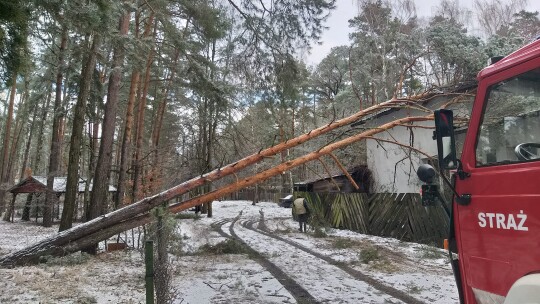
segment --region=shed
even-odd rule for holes
[[[295,191],[305,192],[328,193],[370,193],[372,180],[371,175],[372,177],[371,171],[364,165],[360,165],[348,170],[348,172],[359,187],[359,191],[355,188],[344,173],[334,174],[328,177],[313,179],[295,183],[294,188]]]
[[[47,192],[47,178],[43,176],[28,176],[9,189],[8,190],[13,196],[11,203],[6,213],[6,217],[11,217],[12,222],[15,211],[15,201],[18,194],[29,194],[23,210],[22,220],[29,220],[30,216],[30,208],[33,194],[36,194],[37,200],[41,201],[45,198],[40,194]],[[67,181],[67,177],[54,177],[53,186],[53,191],[59,199],[66,191]],[[85,192],[86,185],[86,181],[80,178],[79,177],[78,193],[80,194]],[[110,184],[107,192],[111,193],[116,192],[116,188]],[[58,215],[60,211],[60,202],[57,198],[57,213]],[[89,186],[89,191],[92,191],[92,182]],[[37,220],[37,211],[36,213],[36,222]],[[39,206],[41,202],[36,205]]]
[[[395,127],[375,135],[366,141],[366,147],[367,165],[373,174],[373,193],[418,193],[422,182],[416,177],[416,171],[419,165],[425,163],[436,164],[437,146],[433,139],[434,121],[423,121]],[[473,81],[444,89],[433,96],[418,103],[423,107],[434,110],[443,107],[453,110],[459,117],[468,117],[472,106],[477,82]],[[354,122],[351,127],[361,130],[372,129],[398,119],[410,116],[425,116],[427,112],[411,107],[387,109]],[[456,143],[459,154],[463,145],[464,133],[467,127],[461,120],[462,125],[456,125]],[[418,153],[414,151],[421,151],[424,153]]]

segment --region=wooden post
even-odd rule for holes
[[[146,304],[154,304],[154,272],[153,265],[154,261],[153,254],[153,241],[146,241],[145,246],[145,259],[146,273],[145,277],[146,283]]]
[[[14,222],[15,207],[15,203],[17,195],[17,193],[13,193],[13,196],[11,204],[11,222]]]

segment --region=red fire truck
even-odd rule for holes
[[[460,295],[461,303],[489,304],[494,303],[540,303],[540,39],[489,65],[478,74],[478,87],[460,158],[457,157],[455,131],[458,120],[451,111],[442,109],[435,112],[436,130],[433,137],[437,140],[439,166],[441,170],[453,170],[452,181],[440,175],[454,191],[451,208],[447,208],[450,219],[449,252]],[[434,168],[422,164],[418,172],[419,178],[428,184],[423,186],[424,201],[428,203],[436,201],[440,197],[433,183]]]

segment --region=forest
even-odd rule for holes
[[[336,0],[283,0],[279,1],[213,0],[38,0],[22,1],[0,0],[0,213],[7,222],[13,217],[8,189],[28,176],[45,176],[48,190],[44,199],[35,199],[45,227],[51,227],[55,219],[54,207],[58,198],[52,191],[55,177],[67,177],[59,230],[71,229],[75,219],[86,221],[227,165],[257,152],[396,97],[405,98],[472,80],[490,57],[505,55],[534,39],[540,32],[538,12],[527,11],[527,0],[474,0],[474,12],[461,6],[457,0],[441,0],[432,16],[418,18],[413,0],[357,0],[357,16],[348,22],[351,29],[349,44],[335,47],[316,65],[305,64],[305,55],[321,37],[328,17],[336,6]],[[358,148],[353,145],[335,152],[336,164],[317,162],[303,164],[254,186],[284,194],[291,192],[293,182],[328,174],[330,165],[351,167],[362,163],[364,157]],[[344,132],[331,132],[300,147],[288,148],[228,178],[191,189],[190,197],[208,193],[219,187],[322,148],[351,135],[352,129]],[[212,217],[211,203],[204,203],[203,212]],[[85,186],[85,196],[78,195],[81,181]],[[113,196],[108,195],[109,184],[117,189]],[[83,211],[77,212],[80,199]]]

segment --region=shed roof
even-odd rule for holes
[[[430,96],[424,100],[420,100],[417,102],[421,105],[431,109],[436,109],[440,107],[440,101],[437,101],[437,97],[443,97],[449,94],[464,93],[475,90],[478,84],[477,80],[471,80],[456,84],[439,88],[432,90]],[[406,108],[397,108],[385,108],[380,110],[376,112],[365,116],[350,124],[351,127],[355,127],[377,119],[393,113],[400,112],[405,113],[409,110]]]
[[[316,177],[302,181],[295,182],[294,185],[300,186],[305,185],[311,184],[313,183],[327,180],[340,177],[345,177],[346,175],[342,172],[344,171],[337,171],[335,172],[331,172],[331,175],[326,176],[322,177]],[[358,165],[351,168],[350,167],[347,171],[349,174],[354,175],[358,172],[363,172],[368,169],[366,165]]]

